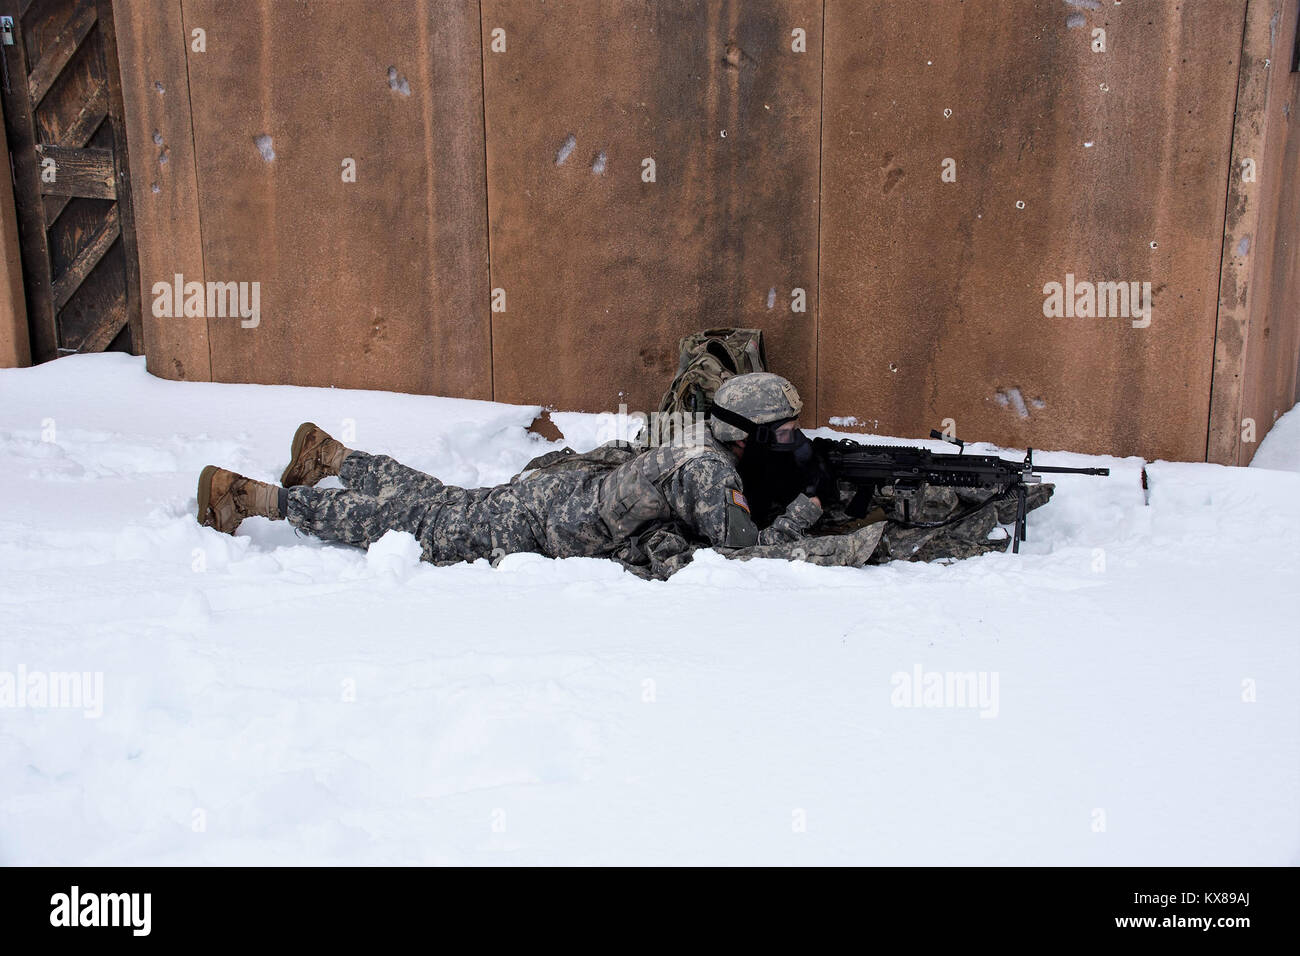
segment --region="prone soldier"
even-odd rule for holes
[[[730,558],[798,557],[817,564],[861,566],[870,558],[883,532],[883,525],[867,526],[848,534],[812,537],[807,533],[822,515],[818,475],[796,466],[793,473],[810,480],[761,531],[752,517],[738,467],[745,458],[779,469],[795,459],[808,441],[797,428],[802,402],[793,385],[774,373],[758,372],[731,377],[715,392],[713,416],[687,429],[670,444],[650,447],[623,441],[609,442],[584,455],[566,449],[537,458],[505,485],[471,489],[452,486],[385,456],[349,449],[312,423],[300,425],[292,441],[291,458],[278,487],[209,465],[198,481],[198,516],[200,523],[232,535],[244,518],[255,515],[283,521],[326,540],[366,547],[390,530],[411,532],[421,545],[423,560],[442,565],[519,552],[533,552],[555,557],[610,557],[643,577],[666,578],[687,563],[696,547],[713,547]],[[342,489],[319,489],[314,486],[329,474],[338,476]]]

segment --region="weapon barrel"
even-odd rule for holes
[[[1109,468],[1074,468],[1058,466],[1044,466],[1034,465],[1033,469],[1034,473],[1069,474],[1077,474],[1099,476],[1109,476],[1110,473]]]

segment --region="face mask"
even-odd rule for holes
[[[754,450],[759,450],[759,457],[791,456],[795,465],[801,468],[807,467],[813,460],[813,444],[801,430],[794,428],[783,441],[779,439],[776,432],[772,431],[749,442],[746,447],[746,457]]]
[[[801,430],[795,429],[791,434],[788,441],[783,443],[773,441],[771,447],[773,452],[780,454],[789,454],[793,455],[795,463],[800,466],[805,466],[813,460],[813,444]]]
[[[812,442],[797,428],[785,442],[776,441],[774,431],[760,437],[766,440],[752,439],[746,443],[745,451],[739,463],[739,472],[756,521],[761,529],[783,510],[809,484],[808,473],[815,465]]]

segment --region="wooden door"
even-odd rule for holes
[[[44,361],[69,353],[112,350],[141,352],[139,289],[121,94],[111,0],[0,0],[0,16],[12,18],[12,26],[5,25],[0,79],[18,219],[33,361]]]

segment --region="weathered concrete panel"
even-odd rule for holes
[[[1233,110],[1245,0],[1216,0],[1195,4],[1106,4],[1094,10],[1043,0],[1010,0],[999,5],[838,0],[827,4],[821,247],[820,415],[853,416],[886,433],[921,434],[953,417],[958,435],[1003,443],[1198,460],[1203,459]],[[1067,282],[1067,273],[1080,281],[1151,282],[1154,300],[1150,327],[1134,328],[1130,318],[1045,318],[1045,284]],[[944,159],[956,161],[956,182],[940,179]],[[1105,30],[1105,53],[1091,50],[1096,29]]]
[[[653,408],[672,374],[678,337],[707,325],[756,325],[767,330],[772,363],[801,387],[812,419],[852,416],[881,431],[918,435],[952,417],[960,435],[1005,443],[1245,463],[1275,416],[1294,398],[1300,347],[1300,206],[1296,76],[1288,72],[1298,0],[1214,0],[1197,4],[1063,4],[1053,0],[1013,0],[997,6],[942,1],[829,0],[794,0],[639,3],[632,0],[558,0],[537,4],[419,0],[374,4],[193,0],[165,0],[116,0],[150,370],[169,377],[394,388],[586,409]],[[236,318],[154,318],[152,285],[179,272],[189,281],[261,282],[261,325],[245,330]],[[1149,281],[1154,293],[1153,320],[1044,316],[1045,284]],[[1246,153],[1257,159],[1257,184],[1233,175]],[[491,288],[503,291],[505,311],[488,314]],[[342,160],[356,160],[356,183],[343,182]],[[1256,421],[1256,442],[1242,441],[1242,419]],[[790,311],[794,288],[803,289],[805,312]],[[1096,29],[1107,31],[1105,52],[1091,50]],[[956,162],[956,182],[942,180],[944,159]],[[201,27],[207,49],[190,46]]]
[[[815,359],[821,4],[818,0],[781,0],[641,3],[628,0],[554,0],[544,5],[485,0],[482,5],[492,286],[505,291],[505,311],[493,313],[495,398],[583,410],[655,408],[675,369],[677,341],[685,333],[713,326],[763,327],[770,353],[805,396],[809,417],[816,416]],[[643,181],[643,160],[654,159],[655,182]],[[804,312],[791,311],[795,288],[803,289]],[[794,52],[795,30],[804,30],[806,52]]]
[[[180,380],[211,380],[211,369],[207,325],[201,317],[154,317],[152,288],[155,282],[172,282],[176,272],[201,283],[204,277],[188,82],[180,0],[114,0],[113,11],[121,78],[138,260],[144,350],[148,371],[161,377]]]
[[[1295,400],[1297,355],[1300,349],[1300,261],[1300,198],[1295,171],[1300,168],[1300,143],[1292,117],[1300,102],[1297,74],[1289,72],[1297,36],[1297,0],[1250,0],[1244,38],[1221,269],[1219,310],[1207,456],[1210,461],[1226,464],[1248,464],[1271,425]]]
[[[380,388],[478,398],[491,396],[479,23],[477,6],[449,0],[393,0],[379,7],[366,0],[337,0],[326,5],[266,1],[241,3],[238,15],[220,0],[186,0],[184,33],[206,30],[206,52],[188,51],[206,280],[260,283],[260,325],[246,328],[239,318],[209,318],[213,376],[216,380]],[[355,161],[355,182],[345,181],[345,160]]]

